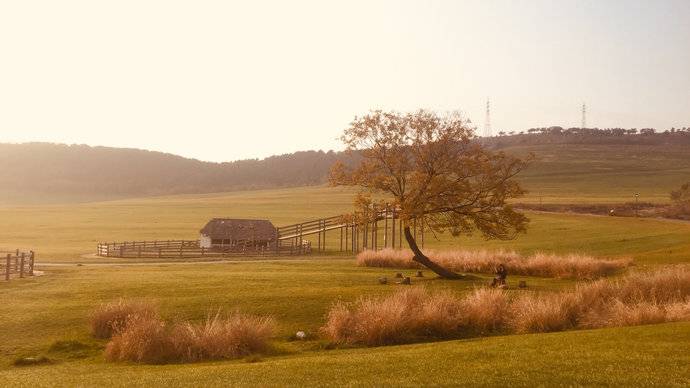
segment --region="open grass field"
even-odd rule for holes
[[[687,146],[604,144],[600,145],[584,144],[555,144],[549,145],[516,146],[505,148],[506,152],[519,155],[534,154],[536,159],[521,175],[521,180],[530,193],[520,202],[535,203],[620,203],[635,201],[634,194],[638,192],[640,201],[665,203],[669,201],[669,193],[690,179],[690,153]]]
[[[330,306],[337,300],[353,301],[360,297],[390,293],[403,286],[378,284],[377,277],[392,276],[399,270],[357,267],[353,255],[335,253],[339,235],[329,235],[329,253],[301,259],[230,262],[98,266],[98,262],[133,264],[137,261],[80,257],[93,251],[98,240],[194,238],[207,219],[216,216],[268,218],[278,225],[342,213],[350,208],[351,194],[347,190],[313,187],[218,194],[177,196],[67,205],[10,207],[0,208],[0,247],[24,247],[36,250],[42,276],[0,284],[0,332],[6,334],[0,342],[0,379],[3,385],[59,386],[134,385],[254,385],[258,386],[341,385],[506,385],[636,385],[683,386],[690,384],[687,349],[690,345],[690,324],[682,323],[546,334],[504,336],[376,348],[328,349],[325,339],[294,341],[289,338],[299,329],[316,335]],[[90,338],[87,315],[99,304],[121,297],[150,300],[160,305],[162,317],[170,322],[185,319],[197,321],[216,309],[274,316],[278,324],[271,351],[258,358],[219,362],[157,366],[106,362],[102,354],[106,342]],[[477,237],[426,239],[427,248],[504,248],[526,253],[541,251],[558,253],[579,252],[599,256],[632,257],[640,268],[690,262],[690,224],[663,220],[538,213],[528,213],[532,221],[528,233],[511,242],[485,241]],[[444,281],[428,276],[413,283],[462,294],[489,280],[488,274],[476,280]],[[574,281],[510,276],[510,285],[526,279],[529,289],[508,292],[554,291],[574,287]],[[52,364],[21,367],[11,365],[16,358],[48,356]],[[41,262],[86,264],[82,265],[40,266]],[[60,341],[78,341],[60,348]]]
[[[376,283],[377,276],[393,274],[392,270],[355,267],[350,259],[323,258],[314,260],[228,263],[223,264],[53,268],[44,276],[2,285],[3,303],[0,307],[0,331],[7,333],[0,346],[0,380],[9,385],[53,386],[140,385],[235,385],[246,384],[263,386],[334,385],[410,385],[452,384],[497,385],[511,381],[517,385],[601,384],[682,386],[690,383],[687,348],[690,343],[690,323],[546,334],[497,337],[379,348],[326,350],[324,340],[290,341],[290,335],[300,329],[312,334],[324,323],[326,311],[334,300],[352,301],[362,295],[389,293],[401,287],[396,285],[381,286]],[[208,312],[220,307],[258,314],[271,314],[277,319],[278,327],[273,350],[257,359],[194,364],[153,366],[104,362],[102,352],[106,341],[91,340],[87,326],[88,313],[99,304],[120,297],[157,301],[165,319],[203,319]],[[524,278],[530,286],[529,292],[570,288],[573,282],[563,280],[511,277],[512,284]],[[478,281],[445,281],[428,278],[415,283],[460,293],[473,289]],[[28,356],[48,356],[53,364],[18,368],[10,364],[15,358]],[[79,346],[64,349],[50,350],[59,341],[78,341]]]
[[[199,230],[211,217],[226,216],[240,218],[268,218],[277,226],[340,214],[351,210],[351,192],[345,189],[321,187],[303,188],[137,199],[97,203],[62,205],[10,207],[0,208],[0,248],[22,247],[35,250],[42,261],[61,262],[75,262],[106,261],[101,258],[82,258],[81,255],[94,253],[98,241],[108,241],[170,239],[197,239]],[[690,223],[670,222],[661,220],[536,213],[529,213],[531,221],[528,233],[513,241],[488,241],[476,236],[455,239],[441,234],[436,241],[431,235],[426,235],[425,246],[437,248],[499,248],[514,249],[527,254],[539,251],[558,253],[578,252],[606,256],[631,256],[639,263],[670,263],[690,260]],[[339,231],[328,233],[328,248],[334,251],[339,250]]]

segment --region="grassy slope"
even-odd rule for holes
[[[242,362],[208,363],[194,365],[150,366],[108,365],[106,369],[101,363],[81,362],[46,367],[26,368],[9,373],[0,371],[0,379],[11,385],[42,386],[235,386],[389,386],[457,386],[571,386],[575,385],[654,386],[688,386],[690,382],[687,366],[690,362],[687,346],[690,342],[690,322],[649,326],[535,335],[526,335],[369,349],[342,350],[274,358],[251,364]]]
[[[687,354],[681,351],[690,345],[690,325],[681,324],[544,335],[504,337],[376,349],[339,350],[328,353],[318,349],[320,342],[288,343],[287,336],[297,330],[316,331],[331,303],[337,299],[354,300],[360,295],[393,291],[397,286],[377,286],[376,277],[393,274],[387,270],[356,268],[351,258],[330,258],[315,260],[200,265],[128,267],[47,267],[47,276],[0,284],[3,302],[0,306],[0,332],[9,333],[0,344],[0,378],[13,383],[71,385],[111,385],[115,383],[163,384],[246,383],[265,385],[341,383],[348,380],[362,385],[427,383],[448,384],[465,381],[477,384],[496,385],[509,379],[524,384],[559,384],[558,375],[569,383],[634,384],[687,384]],[[279,225],[314,217],[336,214],[349,209],[349,192],[318,187],[227,194],[182,196],[63,206],[41,206],[0,209],[2,246],[29,246],[38,250],[40,259],[67,262],[86,261],[77,256],[92,251],[97,239],[194,238],[198,229],[212,216],[267,217]],[[158,301],[167,319],[183,318],[202,319],[209,309],[220,307],[275,315],[280,323],[275,352],[257,365],[235,362],[157,367],[104,364],[101,357],[103,343],[89,339],[85,319],[95,304],[119,297],[149,297]],[[427,246],[450,247],[513,247],[525,252],[540,250],[559,252],[581,251],[599,255],[631,255],[642,265],[690,261],[690,224],[655,220],[532,213],[531,231],[514,242],[487,242],[475,237],[433,242],[427,237]],[[92,346],[81,355],[47,351],[53,340],[76,339]],[[45,354],[59,362],[53,366],[18,368],[9,365],[17,357]],[[572,282],[527,278],[532,290],[567,288]],[[462,292],[475,286],[472,282],[423,281],[428,285]],[[334,368],[342,369],[342,380],[330,378]]]
[[[329,306],[338,299],[352,301],[361,295],[391,292],[400,286],[393,285],[381,286],[376,279],[381,276],[393,277],[395,270],[356,267],[352,259],[329,259],[223,263],[196,265],[172,265],[99,267],[75,266],[47,269],[47,275],[26,280],[0,284],[0,290],[6,301],[0,307],[0,330],[15,334],[0,343],[0,354],[36,354],[48,348],[52,341],[72,337],[88,341],[87,320],[88,313],[100,303],[110,301],[119,297],[136,298],[151,298],[159,302],[163,315],[170,319],[184,318],[201,319],[211,310],[221,307],[232,310],[238,308],[245,312],[274,315],[279,321],[279,340],[283,341],[291,334],[299,330],[314,332],[322,325]],[[445,281],[428,277],[421,279],[415,278],[415,283],[462,292],[475,287],[476,281]],[[510,281],[515,284],[521,279],[527,279],[531,290],[554,290],[573,283],[565,280],[511,277]]]
[[[634,201],[634,193],[640,193],[639,201],[668,202],[670,191],[678,188],[681,184],[690,180],[690,154],[686,145],[673,146],[659,145],[593,145],[553,144],[555,145],[515,146],[504,149],[508,152],[521,155],[533,152],[537,158],[522,176],[523,183],[530,192],[524,202],[537,202],[541,199],[545,203],[601,203],[608,202],[617,203]]]
[[[0,332],[9,333],[0,344],[0,379],[9,385],[52,385],[63,386],[86,385],[223,385],[228,384],[265,385],[381,385],[456,384],[495,385],[510,382],[519,385],[559,384],[682,385],[689,383],[690,373],[685,367],[690,359],[686,350],[690,343],[690,323],[536,335],[498,337],[392,347],[325,351],[321,341],[289,342],[288,336],[298,330],[315,331],[324,322],[324,315],[333,300],[354,300],[360,295],[392,292],[401,286],[376,284],[377,276],[393,274],[387,269],[355,268],[351,259],[332,259],[191,265],[164,265],[140,267],[70,267],[51,269],[47,276],[0,285],[5,302],[0,305]],[[119,297],[152,298],[159,302],[166,319],[202,319],[208,311],[220,307],[276,316],[279,325],[274,351],[255,364],[236,361],[184,365],[148,366],[105,363],[101,357],[104,342],[89,339],[86,317],[94,305]],[[572,287],[573,282],[548,279],[510,277],[511,284],[525,278],[530,286],[528,292]],[[426,278],[415,283],[461,293],[474,288],[476,281],[445,281]],[[56,361],[52,366],[12,367],[10,362],[17,357],[45,355]],[[55,340],[77,340],[89,346],[87,350],[54,352],[48,349]]]

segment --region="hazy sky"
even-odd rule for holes
[[[204,160],[223,161],[310,149],[341,149],[337,137],[355,116],[377,108],[404,111],[416,109],[462,110],[479,128],[483,128],[485,98],[491,97],[493,129],[517,130],[546,125],[580,126],[580,103],[588,103],[588,126],[657,127],[690,126],[690,0],[604,1],[293,1],[58,1],[0,0],[0,142],[44,141],[143,148],[164,151]]]

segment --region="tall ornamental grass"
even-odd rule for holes
[[[458,272],[492,273],[499,264],[503,264],[508,269],[509,274],[531,276],[577,279],[594,279],[614,274],[632,264],[632,259],[603,259],[585,255],[576,254],[558,255],[539,253],[529,256],[522,256],[513,251],[463,250],[453,250],[439,251],[429,250],[427,255],[437,263],[451,270]],[[371,267],[410,268],[422,268],[419,264],[412,260],[414,254],[409,250],[384,249],[379,251],[365,250],[357,255],[357,265]]]
[[[431,339],[446,339],[506,333],[530,333],[645,324],[684,320],[690,320],[690,269],[679,267],[648,273],[636,273],[617,280],[602,279],[577,286],[574,290],[551,293],[522,293],[514,297],[504,290],[481,288],[461,297],[445,292],[431,292],[421,287],[405,289],[388,296],[362,298],[354,303],[336,303],[329,312],[322,333],[333,342],[373,346],[406,343]]]

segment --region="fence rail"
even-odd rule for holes
[[[0,251],[0,273],[4,275],[5,281],[9,281],[13,276],[21,278],[34,275],[35,252],[31,251],[26,252],[18,250],[13,251]]]
[[[242,246],[205,248],[200,246],[199,240],[167,240],[165,241],[138,241],[99,243],[97,247],[97,255],[104,257],[127,258],[191,258],[214,257],[261,256],[278,256],[303,255],[311,252],[311,242],[305,241],[300,245],[289,242],[279,242],[277,246],[259,247],[246,247]]]

